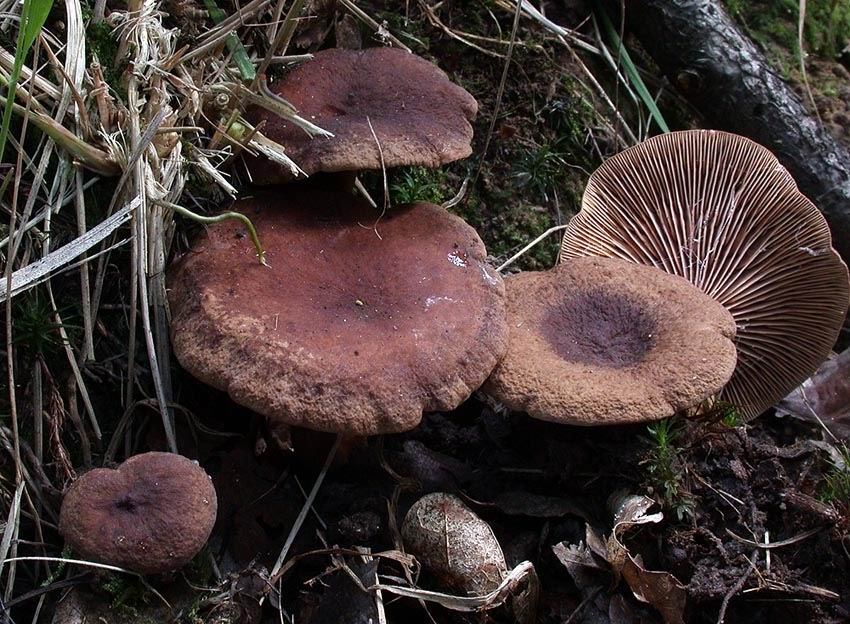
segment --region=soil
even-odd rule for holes
[[[347,588],[341,559],[358,568],[360,556],[339,557],[360,548],[378,554],[395,549],[405,512],[422,494],[438,491],[456,493],[494,529],[510,567],[526,560],[533,562],[542,587],[536,622],[587,622],[662,622],[657,612],[635,599],[627,584],[603,568],[590,579],[571,575],[552,551],[555,544],[576,545],[587,539],[586,525],[605,537],[612,532],[611,497],[617,493],[649,495],[664,514],[663,522],[627,532],[624,544],[648,569],[671,572],[687,589],[686,622],[715,622],[724,599],[731,593],[726,622],[844,622],[850,615],[850,566],[847,509],[823,502],[823,479],[832,467],[814,428],[768,415],[744,427],[721,423],[677,421],[671,464],[679,479],[671,493],[656,474],[658,445],[646,426],[583,428],[547,424],[522,415],[497,412],[475,397],[450,414],[431,414],[412,432],[356,443],[331,469],[289,554],[296,562],[283,577],[283,609],[300,622],[338,621],[318,616],[328,599],[347,612],[368,614],[375,604]],[[259,581],[273,565],[333,440],[330,436],[295,431],[295,453],[281,451],[250,413],[188,378],[181,383],[188,406],[197,414],[195,436],[182,429],[181,451],[196,458],[212,476],[219,496],[219,517],[208,552],[200,556],[187,574],[197,583],[213,581],[203,559],[211,555],[231,587],[225,599],[208,606],[191,605],[200,617],[237,602],[245,615],[259,616],[258,600],[267,587]],[[412,599],[386,603],[388,622],[428,621],[422,607]],[[437,622],[474,622],[478,619],[431,605],[428,611]],[[381,577],[405,577],[404,567],[381,558]],[[504,607],[487,614],[493,622],[516,622],[514,612]],[[143,612],[138,595],[151,604],[150,594],[140,590],[121,607]],[[144,446],[164,447],[158,428],[151,422]],[[417,579],[422,588],[445,590],[425,571]],[[169,588],[168,581],[152,580],[154,587]],[[758,544],[775,543],[769,551]]]

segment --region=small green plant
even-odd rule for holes
[[[13,317],[13,343],[26,349],[28,353],[35,356],[52,354],[62,343],[60,328],[64,328],[66,332],[71,333],[79,327],[65,323],[61,325],[55,322],[52,310],[45,297],[39,293],[39,289],[34,289],[16,299]],[[63,317],[67,315],[68,309],[61,312]]]
[[[547,143],[533,148],[523,153],[517,165],[514,175],[520,188],[530,188],[548,203],[552,189],[558,188],[567,167],[566,155],[557,143]]]
[[[99,586],[111,597],[111,607],[126,617],[139,618],[139,608],[151,602],[153,595],[149,588],[136,577],[116,574],[108,574]]]
[[[430,169],[425,167],[413,166],[404,168],[394,173],[390,188],[390,194],[393,204],[400,204],[420,201],[439,204],[451,198],[452,192],[445,173],[442,169]]]
[[[665,508],[675,511],[677,518],[681,521],[687,516],[693,516],[693,500],[684,485],[683,467],[680,458],[681,449],[676,444],[681,435],[681,429],[673,418],[657,422],[647,427],[649,436],[648,443],[650,447],[648,463],[648,473],[653,486],[660,494]]]
[[[737,406],[727,401],[719,400],[715,400],[717,401],[704,403],[698,419],[707,424],[719,424],[726,428],[733,429],[744,425],[745,421]]]
[[[717,409],[720,410],[721,415],[720,422],[726,427],[732,429],[742,426],[745,422],[740,412],[736,406],[730,403],[720,401],[717,405]]]
[[[64,561],[60,561],[48,577],[41,583],[41,587],[46,587],[50,585],[60,578],[61,578],[67,567],[67,563]],[[60,557],[64,559],[71,558],[72,552],[69,546],[65,545],[62,550]]]
[[[850,449],[845,445],[841,445],[837,447],[838,457],[832,464],[829,471],[824,478],[824,484],[820,498],[825,502],[833,503],[850,512]]]

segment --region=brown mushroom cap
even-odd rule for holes
[[[170,276],[173,348],[183,367],[203,382],[228,392],[234,400],[273,420],[316,430],[363,435],[401,431],[416,427],[424,411],[453,409],[483,383],[507,347],[503,282],[487,264],[484,246],[474,229],[439,206],[421,203],[395,207],[384,216],[354,195],[291,189],[284,197],[268,195],[240,202],[234,207],[251,217],[267,250],[268,268],[260,265],[240,226],[231,222],[212,226]]]
[[[435,167],[470,156],[473,131],[470,123],[477,115],[477,102],[467,91],[451,82],[443,71],[423,58],[396,48],[371,48],[362,50],[330,49],[317,52],[312,60],[301,63],[272,86],[273,91],[294,106],[301,117],[334,134],[332,138],[310,137],[304,130],[264,109],[253,107],[247,112],[247,119],[255,125],[265,120],[264,134],[284,147],[288,156],[307,173],[381,169],[382,161],[386,167],[413,165]],[[273,184],[292,180],[292,174],[287,168],[260,157],[248,159],[253,181],[258,184]]]
[[[510,339],[508,351],[487,382],[485,390],[511,408],[540,419],[575,425],[601,425],[659,420],[696,405],[720,391],[735,368],[734,323],[728,312],[685,280],[656,269],[612,259],[579,257],[565,262],[546,272],[524,272],[506,279]]]
[[[199,465],[185,457],[171,453],[149,452],[131,457],[116,469],[96,468],[84,474],[70,487],[63,500],[60,513],[59,529],[68,545],[83,558],[125,568],[142,574],[154,574],[178,569],[190,561],[204,546],[215,523],[217,505],[216,492],[209,477]]]
[[[791,176],[768,150],[745,138],[724,132],[699,130],[663,134],[617,154],[592,174],[583,197],[581,210],[566,230],[561,253],[562,260],[584,256],[613,257],[656,267],[688,279],[731,311],[737,325],[738,368],[721,395],[747,418],[756,417],[806,379],[827,356],[836,339],[848,307],[850,291],[847,268],[831,246],[830,231],[821,213],[797,188]]]

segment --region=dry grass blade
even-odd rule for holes
[[[502,605],[520,583],[534,577],[534,568],[532,563],[525,560],[508,573],[496,589],[486,594],[479,596],[461,596],[409,587],[382,584],[378,584],[368,589],[384,591],[395,595],[413,598],[435,603],[452,610],[466,612],[477,612],[492,609]]]
[[[12,289],[9,295],[5,284],[0,284],[0,301],[4,301],[9,296],[13,297],[42,282],[50,276],[50,274],[87,251],[104,240],[122,225],[130,220],[132,213],[140,203],[137,198],[97,226],[88,231],[83,235],[47,256],[20,269],[12,274]]]
[[[360,8],[356,4],[353,0],[339,0],[340,4],[353,14],[357,18],[372,28],[379,37],[384,38],[394,46],[402,49],[411,52],[411,49],[393,35],[382,25]]]
[[[20,511],[21,499],[24,489],[24,484],[22,481],[16,488],[10,507],[0,545],[0,569],[5,562],[12,542],[13,534],[18,524]]]
[[[553,233],[566,229],[567,225],[558,225],[548,229],[527,244],[515,254],[500,265],[497,269],[498,273],[504,270],[546,238]]]
[[[807,5],[807,0],[799,0],[797,38],[797,42],[800,70],[803,84],[810,102],[811,109],[814,113],[820,125],[822,125],[822,121],[809,81],[807,73],[804,33]]]
[[[337,435],[335,441],[315,482],[304,504],[291,529],[286,541],[283,546],[277,560],[270,573],[270,578],[275,578],[284,565],[289,551],[302,526],[305,519],[310,510],[328,471],[336,455],[342,440],[342,435]]]

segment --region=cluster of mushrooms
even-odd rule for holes
[[[417,202],[382,210],[353,192],[357,172],[409,165],[436,167],[469,156],[477,102],[430,62],[398,49],[323,50],[285,75],[273,89],[306,119],[333,135],[310,137],[302,128],[263,109],[247,110],[248,120],[281,146],[310,180],[299,182],[291,168],[260,158],[249,158],[250,177],[263,189],[232,207],[251,218],[268,253],[262,265],[238,222],[214,224],[170,270],[169,287],[174,353],[187,372],[265,417],[270,428],[297,427],[360,437],[414,429],[424,412],[453,410],[478,389],[510,408],[555,423],[590,426],[651,421],[698,410],[709,401],[722,400],[734,405],[745,418],[754,418],[807,378],[830,353],[848,309],[848,270],[832,247],[825,219],[769,151],[743,137],[716,131],[684,131],[652,138],[609,159],[591,177],[579,212],[566,229],[559,264],[550,270],[501,277],[488,263],[485,247],[474,229],[441,206]],[[174,544],[155,544],[153,536],[175,535],[169,514],[188,525],[176,502],[183,490],[188,506],[206,520],[192,525],[206,534],[183,544],[200,547],[213,524],[206,519],[216,495],[198,467],[173,460],[185,476],[174,482],[164,457],[128,459],[117,471],[90,472],[73,485],[62,508],[62,532],[74,549],[105,561],[109,549],[122,551],[114,561],[142,572],[175,569],[187,556]],[[164,507],[161,523],[142,536],[124,522],[157,496]],[[140,548],[165,559],[166,564],[141,563]],[[78,527],[99,520],[100,533],[84,534]],[[163,469],[138,471],[143,461]]]

